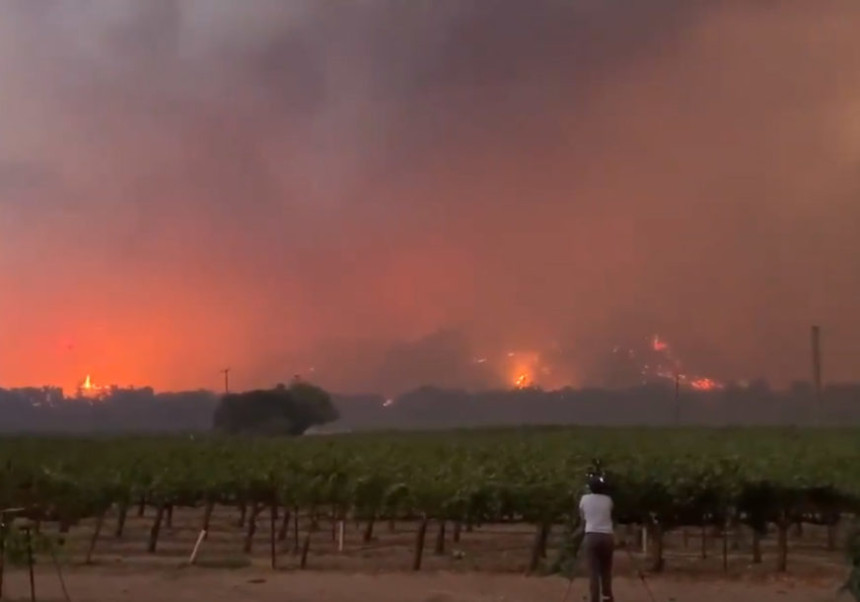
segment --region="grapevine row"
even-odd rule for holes
[[[215,504],[290,511],[364,522],[369,533],[378,520],[418,520],[424,531],[429,520],[475,525],[504,522],[534,523],[540,540],[554,524],[575,522],[575,501],[592,458],[599,457],[608,470],[615,489],[616,515],[621,524],[643,525],[654,539],[659,569],[662,535],[678,526],[747,524],[760,536],[770,524],[775,526],[781,550],[778,567],[784,571],[788,526],[801,521],[833,525],[846,513],[857,513],[860,496],[860,435],[857,431],[725,430],[681,430],[548,428],[540,429],[404,434],[377,434],[291,439],[242,439],[209,437],[39,438],[0,438],[0,508],[29,508],[41,520],[55,520],[67,525],[87,517],[103,517],[108,508],[117,506],[122,516],[140,502],[157,508],[155,536],[165,510],[185,506],[204,508],[209,516]]]

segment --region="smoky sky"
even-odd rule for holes
[[[90,372],[97,381],[171,388],[218,387],[220,369],[230,366],[238,387],[262,386],[305,372],[334,389],[392,391],[428,382],[480,386],[508,377],[474,361],[525,350],[556,359],[555,384],[583,384],[596,357],[621,341],[660,332],[697,371],[725,378],[765,377],[778,384],[809,376],[809,325],[822,325],[826,379],[858,378],[860,347],[860,69],[860,6],[853,1],[585,0],[329,1],[315,0],[7,0],[0,13],[0,384],[71,384]]]

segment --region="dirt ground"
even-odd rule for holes
[[[562,602],[568,583],[557,577],[544,578],[471,573],[379,574],[347,574],[335,572],[274,572],[256,568],[234,569],[138,569],[73,568],[64,570],[64,576],[69,596],[73,602],[251,602]],[[662,602],[829,602],[840,599],[848,602],[849,598],[836,596],[837,582],[830,580],[811,582],[789,578],[757,582],[661,577],[648,579],[655,600]],[[36,574],[36,599],[43,602],[65,601],[56,573],[43,569]],[[621,577],[616,585],[616,601],[621,602],[651,602],[648,593],[639,581]],[[6,576],[4,600],[29,600],[28,574],[17,569]],[[578,602],[585,599],[587,584],[581,580],[574,580],[567,602]]]
[[[224,602],[562,602],[568,583],[560,577],[524,577],[534,537],[534,528],[527,525],[484,525],[454,541],[449,530],[443,552],[437,552],[437,525],[428,533],[421,573],[410,572],[418,527],[412,523],[379,524],[370,543],[362,541],[363,526],[347,523],[340,551],[330,524],[323,522],[312,534],[307,570],[300,570],[297,544],[309,530],[305,520],[276,545],[278,570],[270,569],[270,524],[264,514],[255,523],[256,529],[249,541],[246,527],[238,527],[236,508],[216,508],[209,538],[202,544],[195,568],[186,566],[200,529],[201,513],[199,509],[179,509],[162,531],[155,554],[146,551],[153,515],[151,508],[142,516],[131,513],[122,533],[117,532],[116,515],[110,514],[94,547],[90,566],[83,564],[95,529],[93,519],[72,527],[56,564],[42,552],[36,559],[36,599],[41,602]],[[837,597],[838,588],[848,572],[840,551],[827,548],[822,530],[811,527],[791,538],[788,575],[776,574],[773,536],[763,542],[763,563],[752,564],[749,533],[739,532],[724,539],[695,528],[674,532],[666,541],[666,572],[646,578],[657,602],[850,602],[850,597]],[[647,567],[647,554],[635,549],[616,553],[616,601],[621,602],[652,602],[636,572]],[[28,572],[19,565],[6,567],[2,600],[29,601]],[[585,600],[588,584],[578,575],[565,602]],[[553,533],[545,562],[553,560],[560,541],[560,533]],[[61,568],[70,598],[64,597],[56,568]],[[56,524],[43,525],[42,532],[56,536]]]

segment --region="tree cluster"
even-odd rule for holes
[[[242,393],[224,394],[214,412],[214,428],[218,431],[229,434],[277,435],[297,436],[302,434],[312,427],[338,420],[339,414],[333,403],[330,395],[320,388],[304,382],[295,382],[289,388],[281,384],[271,390],[255,390]]]

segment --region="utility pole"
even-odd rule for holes
[[[675,422],[676,426],[680,426],[681,411],[680,398],[680,375],[676,371],[675,378],[674,398],[675,406]]]
[[[820,427],[821,421],[822,387],[822,372],[821,357],[820,334],[820,327],[814,324],[811,329],[812,373],[815,398],[815,406],[814,410],[815,416],[815,424]]]
[[[224,386],[225,394],[229,394],[229,374],[231,369],[230,368],[226,368],[220,371],[224,374]]]

